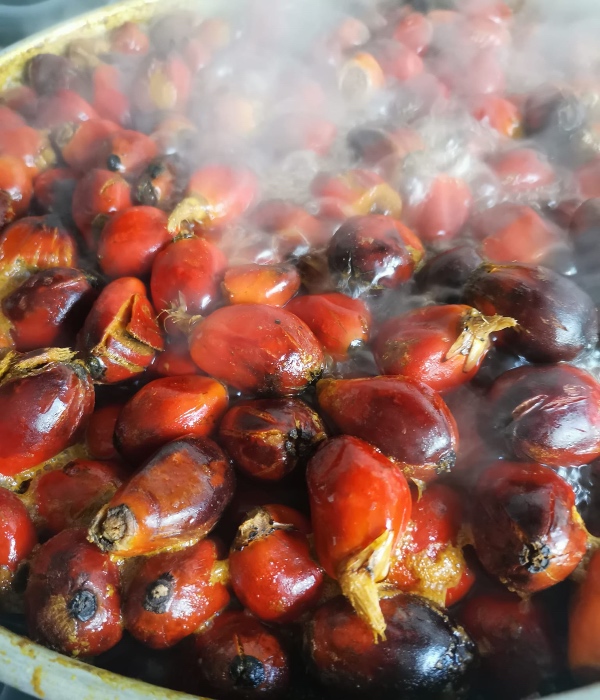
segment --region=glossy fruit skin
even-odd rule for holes
[[[44,213],[54,213],[60,216],[62,220],[70,223],[71,219],[72,203],[73,194],[77,183],[76,174],[68,168],[53,168],[39,174],[33,181],[35,203]]]
[[[98,155],[102,150],[109,135],[118,130],[118,125],[107,119],[93,119],[73,124],[69,123],[58,128],[55,133],[54,141],[63,159],[67,165],[79,174],[85,174],[95,163],[98,159]]]
[[[150,44],[148,36],[139,25],[131,21],[129,21],[114,29],[111,35],[111,51],[128,55],[143,55],[148,52]]]
[[[193,360],[204,372],[243,392],[284,396],[301,393],[323,370],[323,354],[317,340],[307,326],[299,319],[288,311],[265,305],[247,304],[220,308],[194,327],[190,339],[190,352]]]
[[[19,158],[3,154],[0,158],[0,227],[3,227],[26,213],[30,203],[33,191],[31,176],[26,167]]]
[[[32,521],[26,507],[16,495],[4,488],[0,488],[0,590],[8,583],[19,566],[30,554],[37,543],[37,535]]]
[[[287,623],[296,621],[304,614],[317,605],[324,581],[323,569],[311,558],[309,541],[306,536],[289,523],[276,521],[267,510],[258,509],[249,514],[248,519],[240,527],[229,554],[231,581],[234,592],[245,608],[267,623]]]
[[[97,157],[96,167],[106,168],[113,172],[118,172],[126,178],[137,178],[158,153],[155,141],[148,136],[137,131],[127,130],[117,130],[108,135]]]
[[[508,591],[494,591],[488,593],[483,592],[469,599],[459,613],[459,620],[479,648],[481,659],[480,677],[484,687],[485,697],[504,698],[510,696],[527,697],[548,689],[548,681],[559,675],[563,669],[560,646],[551,622],[551,616],[539,599],[524,600]]]
[[[371,314],[366,303],[360,299],[354,299],[344,294],[333,292],[329,293],[304,295],[291,300],[286,306],[287,310],[293,313],[308,325],[321,344],[325,352],[335,360],[340,361],[346,360],[351,352],[367,343],[370,336]]]
[[[600,637],[600,632],[598,612],[600,604],[600,553],[594,552],[587,566],[585,577],[579,586],[572,603],[569,618],[568,652],[569,666],[579,681],[588,683],[595,682],[599,676],[600,659],[598,653],[598,641]]]
[[[546,159],[533,149],[522,148],[512,150],[492,158],[490,165],[500,180],[503,188],[510,193],[517,194],[552,185],[556,179],[556,174]]]
[[[107,216],[128,208],[132,206],[130,189],[129,185],[121,175],[107,170],[96,169],[88,172],[78,183],[73,194],[72,211],[73,218],[89,249],[96,250],[97,241]]]
[[[38,128],[45,129],[53,129],[62,126],[64,123],[86,121],[90,119],[98,119],[99,116],[93,107],[82,97],[77,93],[68,89],[60,89],[53,95],[41,99],[36,113],[35,123]]]
[[[289,685],[290,663],[287,652],[276,634],[253,617],[238,611],[230,611],[218,616],[207,630],[195,637],[193,654],[196,661],[196,667],[206,691],[224,700],[249,700],[257,698],[275,699],[285,697]]]
[[[111,217],[103,228],[99,240],[97,254],[102,271],[111,278],[131,276],[146,277],[150,274],[156,254],[171,242],[172,236],[167,229],[167,215],[159,209],[147,206],[136,206],[119,211]]]
[[[334,693],[353,696],[370,693],[382,698],[405,698],[442,697],[444,692],[459,692],[465,683],[465,676],[475,657],[475,646],[463,629],[451,620],[444,611],[422,597],[401,593],[380,601],[386,624],[386,639],[375,644],[370,629],[356,614],[344,598],[338,596],[328,601],[315,612],[305,631],[305,648],[311,670],[319,680]]]
[[[105,287],[94,304],[77,338],[77,348],[84,354],[85,360],[96,382],[110,384],[123,381],[143,372],[151,363],[157,351],[163,350],[164,342],[156,318],[156,314],[146,296],[145,287],[137,278],[124,277],[116,280]]]
[[[40,548],[33,559],[25,596],[25,610],[30,636],[35,640],[64,654],[86,657],[97,655],[111,648],[122,638],[118,566],[108,556],[86,541],[86,530],[80,528],[66,530],[52,538]]]
[[[70,527],[87,525],[96,511],[108,501],[122,484],[124,479],[123,469],[114,462],[102,462],[82,459],[78,459],[71,462],[61,469],[42,473],[33,480],[27,492],[27,499],[31,501],[45,532],[54,535]]]
[[[122,403],[116,403],[96,408],[92,415],[90,416],[86,432],[86,446],[92,458],[99,460],[114,460],[119,458],[119,454],[116,449],[113,442],[114,429],[122,407]]]
[[[472,503],[471,522],[475,549],[482,564],[490,574],[497,577],[512,590],[526,595],[554,585],[569,576],[579,563],[586,551],[587,532],[575,508],[575,498],[572,488],[551,469],[537,464],[525,464],[499,461],[485,470],[475,486]]]
[[[523,367],[510,370],[499,377],[490,388],[487,397],[485,415],[481,426],[484,435],[489,431],[492,435],[492,440],[519,459],[538,462],[555,467],[567,467],[589,463],[600,455],[600,385],[593,376],[582,370],[565,364],[542,367]]]
[[[210,377],[194,375],[177,376],[157,379],[145,385],[122,407],[115,428],[114,439],[120,453],[131,463],[138,464],[147,459],[167,442],[186,435],[200,437],[208,437],[216,428],[221,417],[228,408],[228,395],[225,386]]]
[[[264,399],[243,401],[232,407],[224,416],[219,428],[219,440],[233,459],[237,467],[245,474],[262,481],[277,481],[290,473],[307,459],[319,443],[327,437],[323,423],[319,415],[300,399],[292,398]]]
[[[401,223],[386,216],[371,214],[366,216],[354,217],[346,221],[336,232],[330,242],[327,255],[331,271],[337,278],[340,291],[348,291],[353,297],[367,291],[398,287],[409,280],[417,269],[424,254],[423,246],[415,234]]]
[[[178,309],[190,315],[204,314],[219,296],[219,283],[227,265],[226,257],[215,245],[200,237],[176,239],[157,254],[153,264],[150,284],[153,302],[158,312]],[[166,322],[167,329],[171,332],[171,326]]]
[[[94,389],[89,375],[81,365],[63,357],[62,353],[71,358],[72,354],[67,351],[50,351],[46,354],[31,353],[16,358],[5,368],[0,384],[0,404],[3,408],[0,418],[0,439],[3,446],[0,462],[0,475],[13,477],[49,459],[76,442],[94,406]],[[42,422],[40,416],[46,417]]]
[[[179,338],[171,338],[171,341],[167,343],[165,350],[158,354],[155,359],[149,370],[152,376],[165,377],[173,377],[185,375],[198,374],[200,371],[191,358],[188,346],[186,341]]]
[[[266,304],[278,307],[284,306],[299,291],[301,280],[298,272],[292,265],[261,265],[252,263],[231,268],[225,273],[222,285],[225,297],[230,304]]]
[[[26,217],[16,221],[4,229],[0,238],[0,266],[6,271],[11,269],[15,272],[31,272],[57,267],[74,267],[77,262],[76,246],[72,237],[61,224],[59,219],[53,215],[35,217]]]
[[[471,113],[474,118],[494,129],[504,136],[511,138],[516,138],[521,134],[523,122],[523,115],[515,103],[498,95],[489,94],[477,97],[472,101],[471,108]]]
[[[28,126],[21,126],[16,128],[0,130],[0,153],[4,156],[10,156],[21,160],[31,178],[53,166],[56,160],[56,155],[45,132],[40,131]]]
[[[405,475],[418,480],[429,481],[441,473],[451,470],[455,462],[458,445],[458,435],[455,422],[446,405],[439,395],[423,383],[399,376],[386,376],[343,380],[321,380],[316,387],[319,405],[341,431],[370,442],[398,463]]]
[[[465,561],[460,542],[465,512],[461,497],[456,491],[443,484],[432,484],[423,493],[413,490],[411,521],[407,531],[393,555],[390,570],[386,580],[394,589],[422,596],[443,607],[451,607],[467,594],[475,581],[474,573]]]
[[[47,347],[68,347],[73,345],[77,331],[81,326],[97,295],[96,290],[84,272],[76,269],[59,267],[46,269],[31,275],[14,291],[3,298],[1,305],[3,314],[11,321],[11,334],[16,350],[22,352]]]
[[[543,267],[521,264],[508,264],[502,265],[484,263],[471,275],[464,292],[464,301],[487,315],[499,314],[514,318],[519,323],[518,330],[508,330],[503,333],[503,342],[512,350],[522,355],[530,361],[551,363],[572,360],[588,347],[592,347],[597,343],[598,325],[595,307],[590,297],[571,280]]]
[[[455,304],[461,302],[463,294],[463,289],[473,271],[479,267],[483,260],[472,244],[468,243],[453,247],[438,253],[432,257],[428,258],[415,276],[415,280],[419,291],[428,293],[436,303],[442,303]]]
[[[131,122],[131,106],[129,97],[122,90],[122,75],[116,66],[104,63],[100,63],[93,71],[92,78],[93,91],[92,106],[102,118],[110,120],[123,127],[129,126]]]
[[[115,495],[98,513],[89,531],[90,538],[102,549],[124,558],[155,552],[179,544],[190,543],[204,537],[215,525],[232,496],[235,482],[233,470],[222,450],[208,438],[185,437],[163,446]]]
[[[223,582],[213,579],[215,567],[218,563],[218,547],[212,539],[204,539],[196,544],[178,551],[161,553],[145,559],[135,574],[125,593],[123,611],[125,627],[135,638],[154,649],[168,648],[195,631],[228,605],[231,596]]]

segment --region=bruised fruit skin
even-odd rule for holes
[[[189,343],[192,358],[201,370],[235,388],[245,392],[285,396],[300,393],[321,374],[323,367],[323,353],[315,337],[306,324],[288,311],[265,305],[249,304],[224,307],[215,311],[193,328]]]
[[[240,525],[229,555],[229,565],[233,590],[244,607],[262,620],[269,623],[286,623],[296,621],[302,615],[317,605],[324,581],[323,569],[311,558],[309,542],[305,534],[296,529],[294,525],[284,521],[276,521],[267,509],[259,508],[249,514],[248,519]]]
[[[450,607],[467,594],[474,582],[474,574],[466,562],[462,550],[464,508],[457,492],[445,485],[432,484],[422,494],[414,489],[411,519],[407,531],[393,554],[391,566],[385,582],[395,589],[420,595],[444,607]]]
[[[94,304],[78,336],[77,347],[83,354],[95,382],[109,384],[125,380],[143,372],[151,363],[157,351],[163,350],[164,342],[156,318],[156,314],[147,297],[145,287],[141,281],[132,277],[124,277],[116,280],[105,287]]]
[[[196,669],[200,679],[200,688],[208,686],[210,693],[225,700],[250,700],[254,698],[276,699],[285,697],[290,682],[290,660],[284,646],[275,633],[253,617],[238,611],[228,611],[217,617],[211,625],[194,639],[193,654]]]
[[[70,527],[88,524],[95,512],[108,501],[122,484],[124,479],[124,470],[114,462],[101,462],[79,459],[71,462],[61,469],[43,473],[34,479],[28,490],[26,498],[32,505],[45,530],[51,534],[56,534]]]
[[[371,322],[371,314],[366,303],[362,300],[352,298],[343,294],[334,292],[322,294],[311,294],[295,298],[286,305],[286,309],[298,316],[313,332],[321,344],[325,352],[335,360],[344,361],[351,351],[367,343],[369,339]]]
[[[484,263],[473,272],[466,286],[463,300],[487,315],[498,314],[514,318],[519,326],[503,333],[502,340],[508,348],[522,355],[531,362],[556,362],[572,360],[584,350],[597,344],[598,324],[595,307],[590,297],[571,280],[543,267],[521,264],[504,264]]]
[[[154,380],[140,389],[124,406],[120,412],[115,428],[114,438],[120,452],[126,459],[134,463],[140,463],[152,455],[158,448],[174,439],[187,435],[199,437],[207,437],[215,430],[219,420],[228,407],[228,395],[225,386],[212,378],[195,375],[186,375],[178,377],[167,377]]]
[[[0,367],[0,403],[3,407],[0,417],[0,441],[2,448],[0,459],[0,475],[13,477],[51,458],[74,443],[79,436],[94,408],[94,391],[90,376],[81,364],[73,360],[74,355],[69,350],[51,349],[45,352],[31,353],[21,356],[11,353],[4,358]]]
[[[109,557],[87,541],[85,528],[66,530],[52,538],[40,548],[33,559],[25,595],[25,612],[30,635],[35,640],[59,652],[73,656],[94,656],[110,649],[122,638],[118,566]]]
[[[317,385],[317,394],[319,405],[341,431],[368,441],[397,462],[405,475],[417,480],[430,481],[439,474],[450,471],[454,465],[458,446],[458,434],[455,422],[447,406],[437,393],[421,382],[400,376],[382,376],[345,380],[323,379]]]
[[[311,454],[318,444],[327,437],[324,425],[319,415],[299,399],[291,398],[265,399],[244,401],[233,406],[224,416],[219,428],[219,440],[234,460],[238,468],[248,475],[261,480],[276,481],[290,473]]]
[[[18,567],[30,554],[37,543],[37,535],[32,521],[26,507],[16,495],[4,488],[0,488],[0,591],[9,584]]]
[[[571,670],[580,681],[588,683],[597,681],[600,676],[600,570],[600,552],[595,552],[588,563],[585,577],[579,586],[572,603],[569,616],[568,659]]]
[[[133,636],[152,648],[159,649],[170,647],[196,630],[228,605],[231,598],[226,586],[228,579],[228,568],[226,562],[219,561],[216,543],[210,539],[205,539],[180,551],[160,553],[143,561],[126,590],[123,611],[125,627]]]
[[[386,626],[386,638],[377,642],[373,640],[372,632],[344,598],[338,596],[328,601],[315,612],[305,631],[305,647],[310,669],[317,678],[334,693],[345,694],[370,693],[383,698],[396,698],[443,697],[446,692],[454,696],[465,687],[467,674],[475,659],[475,646],[464,630],[449,618],[441,608],[418,596],[401,593],[379,601]]]
[[[122,557],[128,557],[160,551],[166,548],[193,542],[202,538],[213,528],[233,495],[235,479],[232,467],[222,450],[208,438],[186,437],[166,444],[138,471],[129,480],[97,514],[89,530],[89,537],[100,549]]]
[[[510,589],[523,594],[533,593],[554,585],[563,580],[573,572],[585,554],[587,542],[587,531],[575,507],[575,496],[572,488],[551,469],[537,464],[524,464],[499,461],[485,470],[477,482],[473,496],[471,522],[475,549],[481,562],[489,573],[495,576]]]
[[[590,374],[580,369],[564,364],[542,367],[520,367],[504,373],[494,382],[487,394],[486,409],[482,415],[481,428],[484,434],[490,433],[494,442],[520,459],[531,460],[555,467],[569,467],[588,463],[600,456],[600,383]]]
[[[336,276],[339,288],[355,296],[365,292],[397,287],[409,280],[418,268],[424,255],[424,248],[418,237],[402,223],[383,215],[370,214],[349,219],[337,230],[330,242],[327,252],[330,270]]]
[[[500,316],[486,317],[475,309],[464,305],[445,305],[419,308],[384,323],[374,343],[374,355],[380,371],[387,375],[401,375],[419,380],[438,392],[450,391],[471,380],[477,372],[491,346],[491,334],[517,325],[513,319]]]
[[[325,441],[308,463],[307,474],[315,547],[318,559],[328,575],[337,580],[341,588],[361,618],[366,621],[375,637],[385,638],[385,622],[380,609],[377,584],[385,579],[389,571],[391,556],[408,524],[411,511],[411,497],[407,481],[396,465],[371,445],[354,437],[342,436]]]

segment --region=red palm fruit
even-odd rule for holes
[[[22,115],[10,107],[0,104],[0,130],[13,129],[26,125],[26,122]]]
[[[0,268],[14,270],[25,269],[31,272],[57,267],[73,267],[77,264],[75,242],[69,233],[60,225],[60,221],[54,214],[37,217],[27,217],[16,221],[5,229],[0,238]]]
[[[138,204],[156,207],[165,211],[171,211],[175,205],[182,197],[185,180],[187,183],[187,166],[178,155],[171,156],[162,156],[152,161],[143,172],[133,188],[134,198]]]
[[[183,115],[176,113],[168,115],[158,123],[151,135],[157,144],[160,155],[178,155],[185,156],[194,146],[198,138],[198,129],[192,121]]]
[[[207,165],[191,174],[185,199],[175,208],[170,217],[170,229],[174,231],[180,230],[183,222],[197,222],[205,226],[220,226],[234,222],[239,219],[252,204],[258,195],[258,181],[256,176],[251,170],[220,165]]]
[[[90,119],[98,119],[99,116],[93,107],[82,97],[77,93],[71,90],[65,89],[61,89],[51,96],[40,99],[36,115],[35,122],[38,127],[44,129],[53,129],[61,126],[67,123],[86,121]]]
[[[15,111],[26,119],[33,118],[37,112],[39,101],[37,94],[31,87],[24,85],[19,85],[12,88],[5,89],[0,97],[0,105],[6,106],[10,109]]]
[[[414,228],[419,236],[428,243],[434,243],[449,240],[456,236],[467,221],[472,207],[472,196],[470,188],[464,180],[444,175],[438,175],[433,179],[422,198],[417,201],[406,200],[407,210],[406,214],[409,225]]]
[[[139,132],[130,130],[118,130],[109,134],[97,156],[96,167],[106,168],[110,171],[117,172],[130,179],[139,176],[148,165],[159,153],[155,142],[151,137]]]
[[[322,248],[329,240],[330,236],[329,227],[301,207],[282,200],[263,200],[253,211],[250,216],[251,222],[260,230],[273,235],[273,247],[284,256],[297,257],[308,252],[313,248]]]
[[[167,377],[154,380],[140,389],[123,407],[115,427],[115,443],[119,451],[128,461],[139,463],[147,459],[158,449],[171,440],[188,435],[199,437],[209,436],[215,429],[221,417],[227,409],[228,397],[226,388],[219,382],[209,377],[194,375]]]
[[[462,550],[461,541],[463,534],[464,509],[459,493],[444,485],[432,484],[423,493],[413,492],[411,522],[406,533],[394,552],[386,582],[395,589],[425,597],[443,607],[450,607],[467,594],[474,582],[474,574],[466,562]]]
[[[37,175],[33,183],[35,202],[45,213],[55,213],[64,220],[69,221],[71,216],[73,195],[77,182],[76,173],[67,168],[53,168]]]
[[[401,42],[382,38],[369,43],[369,50],[379,64],[386,78],[403,83],[424,73],[424,65],[423,61],[417,53]]]
[[[152,374],[161,377],[175,377],[185,375],[199,374],[199,369],[190,356],[187,340],[167,338],[167,344],[164,351],[158,354],[148,371]]]
[[[276,521],[267,510],[260,508],[248,515],[248,519],[240,525],[229,555],[231,582],[234,592],[244,607],[262,620],[269,623],[287,623],[296,621],[304,614],[317,605],[324,582],[323,569],[312,559],[308,538],[291,523]]]
[[[124,475],[122,468],[114,462],[101,462],[78,459],[69,463],[61,469],[45,472],[33,479],[26,496],[36,515],[39,523],[45,531],[53,535],[73,526],[87,526],[93,516],[114,494],[123,483]]]
[[[266,481],[277,481],[293,471],[300,464],[311,455],[318,444],[327,437],[323,423],[318,414],[302,401],[294,398],[243,401],[232,407],[224,416],[219,428],[219,439],[239,469],[249,476]]]
[[[575,507],[575,496],[572,488],[550,468],[537,464],[515,463],[499,461],[484,471],[475,486],[471,518],[475,549],[482,564],[491,575],[495,576],[512,590],[524,594],[530,594],[557,584],[572,573],[585,554],[588,535],[582,520]]]
[[[127,126],[131,120],[131,107],[129,97],[121,90],[122,75],[117,67],[106,63],[100,63],[93,71],[92,75],[93,93],[92,106],[101,117],[113,121],[121,126]]]
[[[568,654],[569,667],[578,679],[586,683],[596,682],[599,677],[600,661],[599,649],[600,631],[600,619],[599,615],[600,607],[600,552],[596,551],[590,559],[583,579],[579,586],[571,606],[569,617]]]
[[[431,299],[439,303],[457,303],[462,300],[463,289],[470,276],[483,260],[470,241],[442,251],[429,258],[417,274],[415,279],[419,292],[428,294]]]
[[[458,444],[458,435],[455,422],[448,408],[440,396],[426,385],[413,379],[396,376],[341,380],[327,379],[319,381],[317,388],[319,405],[341,431],[370,442],[397,462],[406,475],[417,480],[430,481],[440,474],[451,470],[455,463]]]
[[[178,55],[174,53],[164,60],[151,55],[142,65],[134,84],[133,103],[141,112],[169,111],[178,112],[185,112],[189,100],[192,84],[192,74],[184,60]]]
[[[527,366],[509,370],[497,378],[490,388],[486,397],[486,409],[482,416],[484,420],[483,426],[493,430],[490,442],[504,448],[519,459],[535,461],[555,467],[570,467],[588,463],[600,456],[600,383],[590,374],[578,368],[562,363],[557,365],[534,367]]]
[[[61,89],[77,89],[80,77],[74,64],[65,56],[48,53],[40,53],[30,58],[25,67],[25,79],[39,95],[44,96],[52,95]]]
[[[307,324],[321,344],[325,352],[335,360],[342,361],[346,359],[351,351],[367,343],[370,335],[371,315],[367,304],[359,299],[353,299],[343,294],[336,293],[312,294],[294,298],[286,305],[286,309],[294,314]]]
[[[350,697],[359,689],[363,693],[384,698],[405,697],[440,697],[447,693],[454,697],[462,696],[468,684],[469,672],[475,661],[475,647],[465,631],[437,606],[422,597],[400,593],[381,600],[382,615],[386,628],[386,639],[374,641],[372,631],[341,596],[330,599],[315,612],[305,629],[305,648],[310,670],[329,690],[331,697]]]
[[[150,285],[153,303],[159,312],[172,312],[175,320],[179,312],[192,317],[206,312],[216,301],[219,295],[221,278],[227,266],[227,258],[215,245],[203,238],[195,237],[183,237],[176,239],[157,254],[153,264]],[[175,328],[167,315],[165,325],[170,332]]]
[[[94,391],[90,377],[81,364],[73,360],[74,354],[66,349],[51,349],[44,352],[31,353],[19,356],[10,352],[2,362],[0,385],[0,402],[5,406],[0,419],[0,441],[3,446],[0,458],[0,475],[14,477],[50,459],[77,441],[94,407]]]
[[[419,55],[423,54],[429,46],[433,37],[433,26],[426,16],[420,12],[410,12],[402,17],[395,27],[393,33],[393,38]]]
[[[0,591],[9,585],[20,564],[28,557],[37,543],[37,538],[35,529],[26,507],[15,494],[3,488],[0,488]]]
[[[362,106],[369,103],[386,85],[386,76],[382,67],[375,57],[367,51],[362,50],[354,53],[344,62],[339,66],[337,79],[339,91],[345,101],[354,106]]]
[[[3,298],[1,305],[3,314],[11,323],[11,335],[16,350],[22,352],[47,347],[68,347],[74,344],[76,334],[81,327],[97,295],[96,291],[84,272],[70,268],[51,268],[32,274],[15,290]]]
[[[149,51],[150,43],[148,36],[138,24],[128,21],[113,30],[111,34],[111,51],[116,53],[128,55],[144,55]]]
[[[394,463],[369,444],[353,437],[342,436],[326,441],[308,463],[307,474],[315,547],[318,559],[328,575],[336,579],[358,614],[369,626],[374,634],[384,639],[386,625],[380,608],[377,584],[388,576],[392,554],[408,524],[411,511],[410,489],[404,476]]]
[[[0,158],[0,229],[26,213],[30,203],[33,191],[31,176],[27,168],[21,159],[3,154]]]
[[[321,215],[342,221],[351,217],[372,214],[382,214],[398,218],[402,211],[402,200],[397,191],[378,175],[372,171],[355,169],[342,174],[335,175],[324,173],[317,175],[311,186],[312,193],[317,198]]]
[[[248,304],[220,308],[193,327],[190,337],[190,351],[192,358],[201,370],[235,388],[244,392],[273,394],[283,396],[301,393],[323,371],[323,354],[317,340],[308,327],[298,318],[284,309],[258,304]]]
[[[366,216],[358,216],[348,219],[336,232],[330,241],[327,254],[330,269],[337,279],[338,286],[354,295],[369,291],[397,287],[408,281],[419,266],[424,255],[424,249],[418,237],[408,228],[401,223],[387,216],[371,214]]]
[[[440,392],[448,391],[468,382],[474,377],[491,347],[490,335],[517,324],[513,319],[500,316],[487,317],[471,307],[464,305],[442,305],[419,308],[392,319],[383,324],[374,343],[374,355],[380,371],[388,375],[399,375],[418,380]]]
[[[83,354],[94,380],[98,383],[110,384],[128,379],[142,373],[151,363],[157,351],[161,351],[165,345],[156,318],[156,314],[147,297],[144,285],[137,278],[125,277],[116,280],[105,287],[94,304],[78,336],[77,347]]]
[[[491,262],[504,263],[510,262],[532,264],[538,264],[551,255],[554,249],[565,244],[564,233],[540,216],[532,207],[505,202],[475,214],[470,221],[470,227],[477,238],[481,241],[480,248],[483,257]]]
[[[151,553],[200,540],[213,528],[233,495],[235,479],[232,467],[222,450],[208,438],[185,437],[165,445],[138,471],[129,480],[97,514],[89,530],[89,538],[101,549],[123,558]]]
[[[532,149],[520,148],[493,157],[490,162],[490,166],[500,180],[503,187],[507,192],[515,194],[522,194],[526,192],[554,184],[556,180],[556,173],[547,160],[539,153]]]
[[[205,624],[228,605],[231,598],[226,586],[229,577],[227,563],[218,559],[218,547],[212,539],[204,539],[196,544],[178,551],[161,553],[145,559],[140,568],[136,572],[126,591],[123,612],[125,627],[136,638],[153,649],[164,649],[172,646]]]
[[[119,403],[117,404],[111,404],[96,409],[90,417],[86,432],[86,444],[89,454],[94,458],[98,460],[115,460],[119,458],[119,454],[114,445],[113,439],[115,426],[123,405]]]
[[[255,618],[240,611],[227,611],[217,617],[207,629],[195,637],[193,651],[194,667],[199,676],[197,691],[206,692],[226,700],[249,700],[254,697],[269,700],[284,699],[289,688],[291,661],[285,648],[275,632],[262,624]]]
[[[518,329],[507,330],[502,336],[502,340],[512,351],[524,356],[528,361],[550,363],[573,360],[585,349],[597,345],[598,324],[595,306],[590,297],[571,280],[543,267],[523,264],[501,264],[487,263],[479,266],[470,276],[463,293],[465,302],[487,315],[500,314],[514,318],[518,324]]]
[[[252,263],[227,269],[222,284],[225,297],[230,304],[265,304],[278,307],[283,306],[297,293],[301,284],[300,276],[295,267],[287,264],[279,265],[261,265]]]
[[[524,599],[507,591],[501,590],[488,593],[481,593],[470,598],[460,610],[459,620],[479,648],[481,659],[480,677],[483,683],[484,698],[528,697],[546,691],[549,683],[564,673],[563,655],[549,612],[537,598]]]
[[[120,211],[111,216],[103,228],[99,239],[97,253],[101,269],[108,276],[113,278],[129,276],[146,277],[150,274],[156,254],[172,241],[172,237],[167,228],[168,217],[163,211],[150,206],[134,206]]]
[[[31,178],[53,166],[56,161],[56,155],[45,132],[37,130],[29,126],[21,126],[16,128],[0,130],[0,153],[4,156],[9,156],[21,160]]]
[[[86,173],[98,160],[98,155],[103,147],[108,136],[118,130],[118,125],[106,119],[91,119],[83,122],[68,123],[60,126],[54,133],[54,142],[66,164],[78,173]]]
[[[25,612],[30,635],[35,640],[57,651],[74,656],[94,656],[110,649],[121,639],[122,633],[119,586],[119,572],[117,564],[111,561],[110,557],[88,542],[85,529],[70,529],[62,532],[44,544],[38,551],[32,562],[25,597]]]
[[[517,105],[510,100],[498,95],[492,94],[476,96],[471,101],[471,114],[475,119],[500,133],[500,134],[509,138],[518,138],[522,133],[523,117]]]
[[[73,218],[89,249],[94,251],[96,247],[98,238],[108,216],[132,206],[130,186],[120,174],[105,170],[93,169],[88,172],[78,183],[73,194],[72,211]]]

